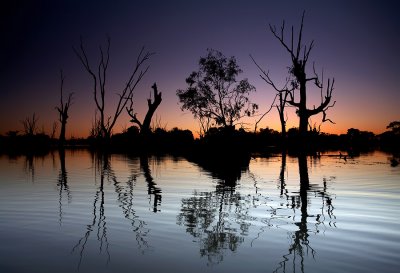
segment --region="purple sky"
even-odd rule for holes
[[[157,112],[160,123],[169,129],[173,127],[186,128],[196,131],[198,127],[190,112],[181,112],[175,90],[185,88],[185,79],[192,71],[197,69],[200,56],[204,56],[208,47],[219,50],[228,57],[234,55],[243,71],[242,77],[246,77],[257,89],[257,93],[251,98],[261,106],[261,111],[268,109],[275,93],[259,77],[259,72],[249,57],[250,53],[264,69],[269,71],[278,84],[284,80],[291,59],[268,29],[268,23],[279,27],[284,19],[288,28],[292,25],[298,30],[302,12],[306,10],[304,32],[305,43],[315,39],[315,46],[310,57],[310,69],[314,60],[318,71],[324,70],[325,78],[335,78],[334,99],[337,105],[327,112],[336,125],[323,124],[322,131],[341,133],[352,127],[381,133],[390,121],[400,120],[398,73],[400,34],[400,22],[396,1],[265,1],[29,1],[24,2],[1,1],[0,86],[0,134],[13,130],[22,130],[21,120],[35,112],[39,118],[38,125],[48,133],[57,115],[55,108],[59,100],[59,70],[63,69],[65,77],[64,91],[75,93],[74,103],[71,107],[66,137],[88,135],[95,109],[90,79],[74,54],[72,47],[77,47],[82,36],[91,61],[95,65],[98,59],[99,45],[105,44],[107,35],[111,38],[111,55],[109,75],[107,109],[114,111],[115,93],[123,87],[141,47],[156,53],[149,61],[150,69],[136,91],[135,96],[135,107],[139,117],[143,117],[152,83],[156,81],[163,94],[163,101]],[[273,111],[264,120],[260,127],[267,126],[279,130],[277,112]],[[131,125],[125,112],[115,128],[116,132]],[[298,125],[297,117],[291,112],[288,119],[289,128]],[[255,118],[247,121],[246,128],[253,129]],[[314,117],[312,121],[318,123],[322,117]],[[310,93],[309,97],[319,99],[319,92],[314,96]]]

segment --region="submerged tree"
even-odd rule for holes
[[[89,62],[83,43],[82,38],[79,49],[74,48],[75,53],[86,70],[92,79],[95,104],[100,115],[99,120],[98,118],[100,133],[100,137],[104,139],[109,139],[112,133],[113,128],[122,112],[131,98],[136,87],[150,67],[148,66],[143,70],[140,69],[153,53],[148,52],[144,52],[144,48],[142,48],[137,57],[136,62],[131,73],[122,90],[117,94],[119,98],[113,116],[106,116],[105,110],[106,80],[110,54],[110,40],[108,37],[106,51],[100,46],[100,59],[96,69],[93,69]]]
[[[140,122],[137,117],[137,113],[133,113],[133,101],[132,97],[129,98],[130,102],[130,106],[126,108],[127,112],[131,118],[131,122],[132,122],[138,125],[140,129],[140,133],[143,135],[149,134],[151,130],[150,127],[152,118],[156,110],[161,103],[162,99],[162,93],[158,91],[156,83],[154,83],[152,87],[153,89],[154,95],[154,101],[152,101],[151,97],[151,95],[149,99],[147,99],[148,109],[144,119],[143,122]]]
[[[55,107],[59,113],[59,120],[61,124],[59,140],[59,144],[61,145],[65,142],[66,124],[69,117],[68,114],[69,108],[72,102],[73,93],[69,93],[67,101],[64,104],[63,95],[63,90],[64,78],[63,73],[64,72],[60,71],[61,80],[60,89],[60,106]]]
[[[208,128],[205,125],[211,120],[215,121],[215,125],[225,127],[234,127],[237,122],[242,118],[246,116],[252,116],[258,108],[258,104],[252,103],[249,99],[249,93],[255,91],[255,87],[250,84],[246,78],[237,82],[236,78],[242,71],[237,64],[234,57],[227,58],[220,52],[209,48],[207,57],[201,57],[199,61],[199,70],[192,72],[186,80],[188,87],[183,90],[177,90],[177,95],[182,105],[181,109],[191,111],[194,116],[200,120],[203,130]]]
[[[322,112],[322,122],[328,121],[332,123],[334,122],[326,117],[326,112],[329,108],[334,106],[335,102],[331,103],[333,89],[334,83],[334,79],[328,79],[326,88],[324,85],[323,73],[321,80],[315,69],[315,65],[313,65],[313,77],[307,77],[306,68],[309,58],[310,53],[314,45],[313,40],[308,46],[303,44],[302,43],[302,37],[304,17],[304,13],[303,13],[297,41],[297,45],[295,45],[294,31],[292,26],[291,33],[291,39],[289,43],[285,40],[285,23],[283,22],[279,32],[276,27],[270,25],[270,29],[275,38],[277,39],[290,55],[292,64],[289,68],[289,77],[284,88],[280,89],[277,88],[267,73],[264,73],[264,78],[267,83],[273,86],[278,93],[286,98],[285,102],[296,108],[296,112],[299,117],[299,130],[300,136],[304,139],[307,133],[309,124],[309,118]],[[311,82],[320,90],[321,101],[319,106],[315,106],[311,109],[307,108],[307,84]]]

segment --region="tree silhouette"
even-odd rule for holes
[[[268,111],[264,113],[256,123],[255,127],[255,131],[257,131],[257,126],[260,121],[269,113],[274,106],[275,106],[278,112],[280,120],[281,126],[281,135],[283,140],[285,140],[287,135],[286,127],[285,108],[287,104],[288,100],[288,96],[290,92],[293,92],[294,88],[293,84],[289,89],[291,79],[287,77],[285,85],[281,88],[278,88],[271,79],[268,72],[262,69],[257,63],[252,56],[250,56],[253,61],[261,72],[260,77],[268,84],[273,87],[273,88],[277,93]],[[277,98],[279,99],[279,103],[275,103]]]
[[[137,118],[137,113],[133,113],[133,100],[131,96],[129,99],[130,103],[129,107],[126,107],[127,112],[131,118],[131,122],[132,122],[138,125],[140,129],[140,134],[145,135],[149,134],[151,130],[150,127],[152,118],[156,110],[161,103],[162,99],[162,93],[158,91],[156,83],[154,83],[152,87],[153,89],[154,95],[154,99],[153,103],[151,97],[147,100],[148,108],[147,112],[143,121],[144,122],[140,122]]]
[[[57,181],[57,186],[59,189],[59,222],[61,227],[63,215],[63,211],[62,207],[63,203],[63,193],[65,193],[69,204],[71,200],[71,194],[68,183],[68,173],[66,169],[65,158],[65,150],[62,146],[58,151],[59,153],[60,169]]]
[[[250,102],[248,97],[250,93],[255,91],[255,87],[250,84],[247,79],[236,81],[236,76],[240,74],[242,71],[237,64],[234,57],[227,58],[219,51],[208,49],[208,53],[206,57],[201,57],[199,61],[199,70],[192,72],[186,80],[188,86],[185,90],[177,89],[177,95],[182,105],[181,109],[191,111],[195,118],[198,118],[202,126],[209,121],[214,120],[216,126],[230,127],[234,127],[235,123],[245,116],[250,116],[254,114],[258,108],[257,104]]]
[[[100,45],[100,59],[97,68],[97,74],[90,64],[84,47],[82,39],[81,40],[79,49],[73,48],[75,53],[86,70],[92,79],[95,104],[100,114],[99,120],[94,122],[98,123],[100,137],[103,139],[109,139],[112,133],[113,128],[118,118],[126,106],[128,101],[132,98],[134,91],[138,84],[146,73],[149,67],[148,65],[144,70],[141,70],[142,65],[148,60],[152,53],[148,52],[145,53],[143,47],[137,57],[136,62],[130,75],[123,89],[118,94],[119,99],[117,105],[116,104],[114,115],[106,117],[105,108],[106,80],[110,54],[110,38],[108,38],[105,52]]]
[[[138,165],[133,162],[131,170],[132,173],[126,182],[122,182],[117,179],[117,177],[111,167],[111,163],[110,160],[108,164],[109,172],[110,176],[109,177],[113,183],[119,204],[119,206],[122,210],[124,217],[130,222],[133,233],[134,233],[138,248],[141,252],[143,254],[150,248],[149,244],[146,237],[147,237],[150,231],[145,221],[141,219],[136,211],[135,200],[134,193],[137,180],[137,176],[141,173],[137,168],[134,168]]]
[[[192,236],[199,245],[200,249],[200,256],[207,258],[209,265],[217,264],[223,261],[225,253],[229,251],[235,252],[244,241],[244,236],[248,231],[250,225],[246,223],[249,207],[249,203],[243,202],[244,197],[232,190],[224,189],[215,190],[217,191],[207,192],[200,192],[194,191],[191,197],[182,199],[181,210],[177,217],[177,224],[186,226],[186,232]],[[233,222],[227,215],[235,215]]]
[[[25,135],[33,136],[36,133],[37,129],[37,123],[38,119],[35,114],[36,113],[33,113],[32,118],[27,117],[23,120],[21,122],[24,128],[24,131]]]
[[[148,193],[150,197],[150,200],[152,195],[154,196],[153,203],[153,212],[155,213],[161,210],[157,207],[162,204],[161,203],[162,197],[162,192],[161,190],[157,185],[153,178],[149,165],[149,160],[148,156],[144,155],[140,155],[140,167],[147,183],[148,189]]]
[[[400,134],[400,121],[392,121],[394,122],[390,122],[388,126],[387,125],[386,129],[390,129],[394,134]]]
[[[326,89],[324,86],[324,82],[323,73],[321,80],[315,70],[315,65],[313,65],[314,77],[307,77],[306,72],[306,66],[308,62],[310,53],[314,45],[313,40],[308,46],[302,44],[302,37],[304,18],[304,12],[303,12],[300,29],[297,41],[297,46],[295,47],[294,31],[292,26],[291,33],[291,40],[289,44],[284,38],[285,24],[284,20],[279,32],[276,27],[270,25],[270,30],[275,37],[287,51],[290,55],[292,64],[289,68],[289,77],[284,88],[281,89],[277,88],[267,73],[263,73],[265,81],[272,86],[282,95],[287,96],[286,102],[290,105],[296,108],[296,112],[299,117],[299,131],[300,135],[304,140],[307,133],[309,124],[309,118],[322,112],[322,122],[328,121],[332,123],[334,122],[326,117],[326,111],[330,108],[334,106],[335,102],[331,103],[333,89],[334,83],[334,79],[328,79]],[[307,108],[307,84],[312,81],[316,87],[320,89],[321,99],[320,105],[315,106],[311,109]],[[296,94],[299,93],[299,100],[296,100]]]
[[[90,222],[86,227],[86,231],[84,234],[74,246],[72,252],[78,251],[79,255],[78,270],[80,268],[83,258],[86,246],[88,242],[89,238],[93,231],[95,231],[97,239],[99,243],[99,252],[102,253],[103,251],[103,246],[105,249],[105,253],[107,257],[107,265],[111,258],[109,250],[109,243],[107,233],[107,224],[105,210],[105,189],[104,191],[105,180],[108,178],[110,169],[108,156],[103,154],[98,157],[94,163],[98,169],[94,171],[99,172],[100,179],[100,183],[95,193],[95,197],[93,203],[92,217]],[[95,180],[97,180],[97,173],[95,174]]]
[[[336,217],[333,213],[334,207],[332,203],[332,197],[328,190],[327,183],[329,179],[323,178],[323,188],[315,184],[310,184],[308,169],[307,156],[304,154],[298,154],[298,162],[300,181],[300,190],[289,195],[284,179],[283,173],[286,166],[286,154],[282,154],[282,161],[280,177],[280,195],[285,197],[287,203],[286,206],[293,209],[294,213],[296,209],[300,209],[300,219],[296,218],[296,213],[290,217],[293,221],[292,224],[297,228],[288,232],[288,236],[289,242],[288,253],[282,256],[283,260],[279,264],[279,266],[272,272],[286,272],[291,269],[296,273],[300,268],[300,272],[306,272],[305,267],[305,258],[310,254],[315,260],[317,252],[311,245],[310,237],[310,233],[318,234],[321,229],[325,229],[325,222],[328,222],[329,226],[335,226]],[[320,212],[316,214],[312,214],[307,211],[311,201],[309,196],[321,197],[321,203]],[[334,177],[329,178],[334,180]],[[291,260],[292,264],[289,263]]]
[[[60,106],[55,107],[59,113],[59,120],[61,124],[59,140],[59,144],[62,145],[65,143],[66,124],[69,117],[68,114],[69,108],[72,102],[73,93],[69,93],[67,101],[64,104],[63,97],[63,90],[64,78],[62,70],[60,72],[61,81],[60,88]]]

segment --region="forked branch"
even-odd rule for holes
[[[133,93],[138,84],[149,69],[149,66],[143,69],[142,68],[144,64],[154,53],[146,52],[145,51],[143,46],[136,59],[136,62],[122,90],[117,94],[118,100],[113,116],[105,117],[105,102],[107,71],[110,58],[110,38],[107,38],[107,45],[105,51],[100,45],[100,58],[97,67],[97,72],[94,72],[88,59],[81,37],[79,49],[73,48],[75,53],[86,70],[92,79],[93,83],[93,89],[95,104],[100,114],[99,123],[102,138],[110,138],[113,129],[119,117],[129,101],[132,102]]]

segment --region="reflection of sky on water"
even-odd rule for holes
[[[224,187],[215,170],[212,176],[201,164],[174,157],[140,157],[120,155],[102,156],[81,151],[66,150],[64,154],[56,152],[43,157],[0,157],[0,227],[2,244],[0,251],[5,258],[0,267],[20,271],[24,266],[36,269],[45,264],[47,269],[62,272],[73,272],[79,264],[80,271],[95,270],[99,272],[170,269],[180,273],[195,267],[199,272],[222,271],[238,272],[251,269],[255,271],[298,272],[331,272],[357,270],[372,272],[382,269],[390,273],[398,265],[395,258],[399,250],[398,217],[400,189],[398,182],[400,169],[391,167],[386,154],[378,153],[351,158],[344,161],[335,152],[315,157],[307,157],[309,183],[300,186],[299,162],[297,157],[287,156],[285,162],[280,155],[264,158],[251,158],[248,168],[237,166],[243,170],[235,186]]]

